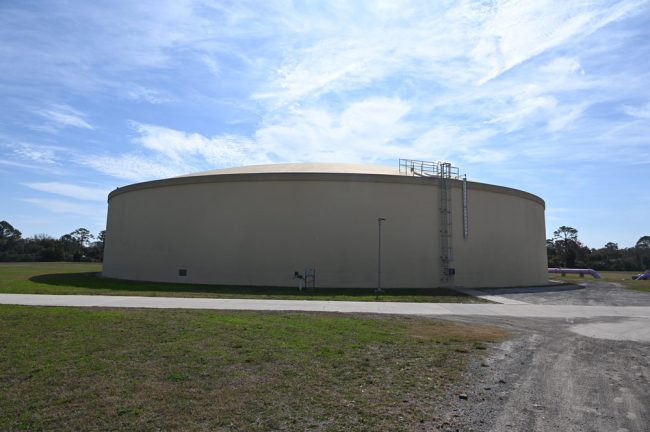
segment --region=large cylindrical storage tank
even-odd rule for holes
[[[315,268],[317,287],[375,288],[378,283],[379,217],[387,219],[381,224],[381,285],[386,288],[427,288],[443,286],[476,287],[521,286],[544,284],[547,279],[547,270],[543,200],[526,192],[503,187],[459,180],[448,180],[449,264],[456,274],[445,277],[441,258],[441,178],[401,175],[398,170],[379,166],[328,164],[280,164],[226,169],[136,184],[117,189],[110,194],[103,274],[108,277],[135,280],[198,283],[226,285],[295,286],[294,271],[302,274],[305,268]]]

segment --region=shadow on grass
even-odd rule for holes
[[[374,289],[348,288],[320,288],[299,290],[295,287],[239,286],[196,284],[186,284],[136,281],[115,279],[102,277],[100,273],[89,272],[75,273],[45,274],[32,276],[28,279],[33,282],[66,288],[78,288],[101,291],[111,291],[127,293],[160,294],[211,294],[216,296],[233,297],[243,297],[243,296],[276,298],[287,297],[295,298],[299,297],[316,299],[323,298],[344,298],[352,300],[357,297],[361,299],[376,298],[401,298],[407,302],[409,298],[422,297],[438,297],[440,302],[447,298],[452,302],[457,302],[459,297],[470,299],[472,297],[450,289],[440,288],[411,288],[385,289],[378,296]]]

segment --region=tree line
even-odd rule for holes
[[[641,236],[633,248],[619,248],[617,243],[609,242],[599,249],[590,248],[582,243],[578,237],[578,230],[572,227],[560,226],[554,233],[554,238],[546,240],[548,263],[549,267],[580,268],[590,268],[603,271],[642,271],[650,268],[650,236]]]
[[[37,234],[31,237],[23,238],[22,233],[8,222],[3,220],[0,224],[0,262],[13,261],[65,261],[88,262],[102,262],[106,234],[105,230],[99,232],[95,238],[87,228],[79,228],[57,239],[46,234]]]

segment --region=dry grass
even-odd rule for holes
[[[487,343],[503,339],[507,334],[495,327],[462,325],[419,318],[399,318],[329,314],[125,310],[101,310],[0,306],[0,430],[213,430],[236,431],[309,430],[414,430],[430,424],[441,410],[451,388],[460,380],[470,360],[480,361]]]

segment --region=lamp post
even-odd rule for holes
[[[386,218],[380,217],[376,220],[378,220],[378,273],[377,288],[375,292],[380,293],[382,292],[381,283],[381,267],[382,263],[381,256],[381,232],[382,222],[386,221]]]

